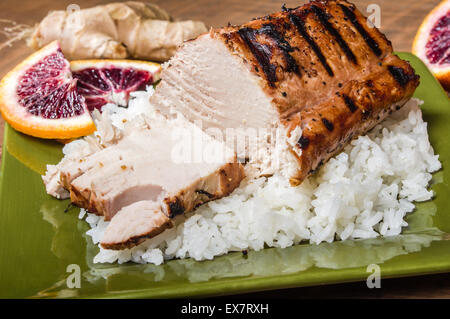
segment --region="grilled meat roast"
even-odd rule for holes
[[[265,16],[240,26],[230,26],[220,29],[214,29],[192,41],[186,42],[164,68],[160,85],[150,102],[167,115],[179,111],[192,121],[201,120],[204,128],[217,128],[221,130],[245,128],[278,127],[285,129],[286,138],[290,137],[293,130],[300,127],[303,133],[295,145],[287,145],[283,159],[291,162],[284,165],[296,168],[288,172],[292,184],[297,185],[334,154],[340,151],[352,139],[368,131],[395,109],[401,107],[412,95],[419,82],[419,78],[409,64],[392,53],[391,43],[374,27],[368,27],[366,18],[351,4],[343,0],[317,0],[300,7]]]

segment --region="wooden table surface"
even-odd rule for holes
[[[365,282],[305,288],[298,288],[243,295],[242,297],[308,298],[346,298],[350,297],[375,298],[450,298],[450,274],[442,274],[408,278],[382,280],[381,289],[367,289]],[[278,11],[283,3],[288,7],[295,7],[306,1],[284,1],[256,0],[251,1],[233,0],[195,0],[191,1],[173,0],[151,0],[172,14],[175,18],[182,19],[202,20],[209,26],[217,27],[225,25],[229,22],[236,24],[244,23],[254,17],[262,16],[271,12]],[[441,0],[353,0],[360,10],[366,13],[367,5],[374,3],[381,7],[381,29],[392,42],[395,50],[400,51],[409,51],[416,31],[424,17]],[[74,3],[83,8],[98,4],[112,2],[105,0],[38,0],[1,0],[0,5],[0,19],[7,19],[32,26],[45,16],[48,11],[65,9],[70,4]],[[32,52],[23,42],[17,42],[13,46],[0,51],[0,77],[19,62]],[[3,140],[3,120],[0,118],[0,147]],[[0,33],[0,43],[6,39]],[[0,29],[4,28],[0,23]]]

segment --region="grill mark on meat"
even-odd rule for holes
[[[311,8],[313,12],[317,17],[319,21],[334,38],[349,60],[355,64],[357,64],[357,60],[354,54],[340,34],[333,26],[329,21],[329,17],[327,13],[322,10],[322,9],[315,5],[314,4]]]
[[[357,109],[358,109],[354,102],[348,95],[342,94],[342,96],[346,105],[353,114]]]
[[[394,78],[401,86],[405,86],[411,79],[407,73],[400,67],[392,66],[394,65],[389,65],[388,68],[389,71]]]
[[[327,129],[327,130],[331,132],[332,131],[334,130],[334,126],[330,121],[325,118],[322,118],[322,122]]]
[[[255,57],[263,71],[266,76],[268,82],[271,87],[275,87],[274,83],[277,81],[276,72],[276,66],[270,63],[271,52],[268,52],[267,46],[260,44],[256,39],[257,30],[245,27],[238,30],[239,35],[249,48],[252,53]]]
[[[297,143],[300,147],[302,149],[306,149],[310,143],[310,142],[309,138],[305,137],[306,136],[301,136]]]
[[[169,209],[168,216],[171,218],[178,215],[184,214],[185,210],[183,205],[181,201],[178,197],[174,197],[176,198],[166,199],[164,201],[168,206]]]
[[[312,37],[308,34],[304,21],[298,16],[293,13],[289,12],[289,18],[291,22],[296,28],[300,34],[308,43],[319,59],[321,63],[329,75],[333,78],[334,74],[320,48],[316,43]]]
[[[379,44],[374,40],[364,28],[358,21],[355,14],[351,9],[346,6],[342,4],[339,4],[339,5],[346,16],[357,30],[363,38],[372,51],[376,56],[380,56],[382,53],[381,49],[379,48]]]
[[[372,112],[371,108],[369,108],[362,111],[362,118],[363,120],[367,120],[370,116]]]
[[[201,189],[199,190],[194,191],[198,194],[205,195],[209,198],[213,198],[214,196],[214,195],[204,190]]]
[[[316,173],[320,168],[323,164],[324,162],[322,159],[313,170],[312,168],[308,173],[312,175]]]
[[[282,12],[287,12],[291,11],[296,10],[302,6],[298,6],[294,8],[288,8],[287,9],[286,4],[283,4],[281,7]]]
[[[286,71],[295,73],[300,75],[300,71],[298,66],[295,60],[290,53],[294,51],[294,50],[284,37],[276,28],[271,22],[262,26],[258,31],[258,33],[264,34],[269,37],[275,42],[277,46],[282,52],[285,59],[286,65]]]

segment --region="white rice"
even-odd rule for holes
[[[430,144],[427,132],[427,124],[423,120],[419,106],[423,102],[412,98],[403,108],[392,115],[368,134],[352,141],[343,152],[328,161],[317,174],[296,187],[291,187],[288,180],[279,174],[245,181],[228,197],[208,203],[178,222],[177,226],[131,249],[119,251],[101,249],[94,259],[94,263],[121,263],[128,262],[160,264],[167,260],[175,258],[192,258],[196,260],[212,259],[232,251],[250,250],[260,250],[266,247],[287,247],[306,241],[316,244],[341,240],[398,235],[407,224],[403,217],[414,210],[414,202],[430,200],[434,194],[427,189],[432,173],[440,169],[441,165]],[[150,92],[136,92],[127,109],[108,104],[105,112],[115,126],[121,130],[125,121],[132,121],[137,114],[153,112],[148,102]],[[87,213],[82,208],[80,215],[92,227],[87,233],[97,245],[108,223],[96,215]],[[77,152],[69,144],[65,149],[65,153]]]

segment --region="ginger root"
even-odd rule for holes
[[[64,11],[52,11],[37,25],[27,43],[31,48],[38,49],[55,40],[59,41],[64,54],[69,60],[80,59],[109,58],[116,59],[129,57],[157,61],[166,61],[173,55],[177,47],[185,41],[196,37],[207,30],[203,22],[193,21],[174,21],[166,11],[153,4],[130,1],[122,3],[112,3],[72,12]]]

